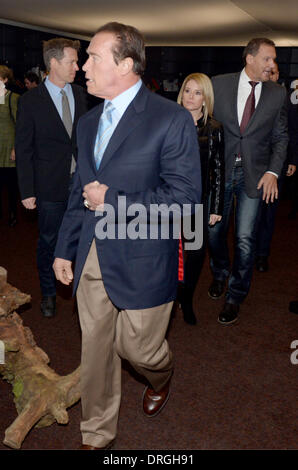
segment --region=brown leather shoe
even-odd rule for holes
[[[171,378],[167,383],[161,390],[157,392],[153,389],[148,386],[145,389],[143,395],[143,410],[147,417],[151,417],[155,416],[163,409],[167,402],[170,394],[170,386]]]
[[[113,445],[113,441],[106,446],[104,447],[97,447],[85,444],[82,444],[79,449],[80,450],[104,450],[111,449]]]

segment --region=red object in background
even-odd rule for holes
[[[179,255],[178,272],[178,281],[184,281],[184,264],[183,253],[182,240],[180,237],[179,242]]]

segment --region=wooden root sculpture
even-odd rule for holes
[[[21,292],[14,287],[7,283],[7,273],[5,269],[0,267],[0,339],[5,345],[5,357],[4,364],[0,364],[0,373],[13,387],[14,401],[18,412],[18,416],[5,432],[4,444],[15,449],[19,449],[27,434],[33,426],[40,427],[49,426],[56,421],[60,424],[68,424],[68,414],[66,410],[80,399],[80,367],[67,376],[59,376],[48,365],[49,359],[46,353],[36,345],[31,330],[23,325],[22,318],[13,310],[24,304],[30,302],[31,297]]]

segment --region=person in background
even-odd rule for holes
[[[256,262],[255,260],[256,269],[260,272],[267,272],[269,268],[268,258],[270,254],[270,247],[273,235],[275,223],[277,209],[280,198],[281,191],[284,183],[285,176],[290,177],[294,175],[296,170],[296,159],[293,152],[288,151],[288,155],[287,160],[279,178],[278,179],[278,189],[279,197],[272,202],[267,203],[262,200],[259,222],[257,230],[256,247]],[[279,71],[277,63],[275,61],[270,76],[270,80],[277,83],[279,78]]]
[[[30,71],[26,73],[24,77],[24,82],[27,89],[28,90],[30,90],[37,87],[39,85],[40,81],[38,75],[31,71]]]
[[[78,67],[78,52],[80,45],[79,41],[62,38],[55,38],[44,42],[43,47],[44,61],[49,73],[45,81],[22,95],[19,101],[16,129],[16,160],[19,186],[22,203],[26,209],[31,210],[37,208],[39,235],[37,250],[37,263],[42,297],[41,302],[41,311],[44,317],[53,317],[56,312],[56,279],[52,267],[56,242],[59,229],[67,204],[71,183],[75,169],[77,155],[76,136],[76,127],[78,120],[87,110],[86,92],[83,88],[73,84]]]
[[[275,61],[274,63],[270,74],[270,80],[276,83],[278,82],[279,78],[279,70],[278,65]]]
[[[214,104],[214,95],[211,81],[207,75],[200,73],[193,73],[186,77],[181,87],[177,100],[177,102],[191,113],[197,133],[200,151],[202,182],[203,225],[203,243],[201,248],[194,250],[180,251],[180,265],[181,263],[181,252],[183,255],[183,275],[180,280],[183,281],[179,286],[178,293],[178,299],[180,302],[185,322],[193,325],[196,324],[196,317],[193,308],[193,296],[203,265],[206,250],[208,235],[208,224],[212,226],[220,221],[222,217],[223,206],[224,184],[225,180],[224,173],[224,148],[223,129],[220,123],[212,117]]]
[[[9,215],[8,222],[11,227],[15,226],[17,221],[17,204],[18,190],[15,157],[15,150],[14,146],[15,140],[15,129],[16,117],[19,95],[9,90],[9,84],[13,79],[13,73],[11,69],[4,65],[0,65],[0,217],[2,217],[2,193],[5,186],[7,187],[8,195],[8,207]]]
[[[240,306],[248,294],[251,282],[255,257],[256,234],[261,202],[273,202],[278,196],[277,180],[280,176],[286,158],[288,141],[287,122],[287,96],[285,88],[269,80],[276,58],[275,43],[267,38],[253,38],[246,46],[243,53],[244,67],[241,72],[217,76],[212,78],[215,99],[214,117],[220,121],[224,127],[225,145],[225,189],[223,217],[221,223],[209,228],[209,242],[210,262],[213,280],[208,292],[209,296],[215,300],[223,296],[227,278],[228,282],[225,301],[217,320],[223,325],[229,325],[237,321]],[[233,264],[230,263],[229,250],[227,239],[231,212],[235,208],[234,227],[235,235]]]

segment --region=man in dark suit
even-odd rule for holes
[[[214,279],[208,291],[210,298],[217,299],[224,293],[226,279],[229,278],[225,304],[218,319],[221,324],[228,325],[235,322],[238,318],[239,306],[248,294],[253,270],[256,230],[261,201],[272,202],[278,197],[277,179],[279,178],[285,160],[288,140],[287,123],[286,89],[269,80],[276,57],[275,44],[267,38],[257,38],[251,40],[246,47],[243,54],[245,66],[241,73],[230,74],[214,77],[213,82],[215,98],[214,117],[223,124],[225,137],[225,164],[226,176],[224,210],[222,221],[209,229],[209,242],[211,258],[211,268]],[[236,204],[235,213],[235,245],[233,265],[231,270],[227,241],[229,221],[234,200]]]
[[[155,222],[148,224],[149,212],[156,215],[157,205],[163,211],[173,205],[179,208],[185,204],[192,206],[200,202],[201,184],[199,154],[195,129],[190,113],[178,105],[149,91],[140,78],[144,71],[145,51],[142,35],[135,28],[117,23],[109,23],[98,30],[87,49],[89,57],[83,68],[86,73],[88,93],[105,99],[104,105],[94,108],[80,120],[77,133],[79,150],[78,163],[68,207],[62,223],[55,252],[56,258],[54,265],[57,279],[67,285],[72,281],[72,262],[75,258],[74,290],[77,296],[82,335],[81,385],[83,450],[108,447],[115,437],[121,396],[121,358],[125,358],[149,383],[143,394],[143,412],[151,418],[161,411],[168,400],[173,369],[172,355],[165,337],[176,292],[178,275],[178,237],[149,236],[158,226]],[[135,226],[133,216],[137,210],[142,215]],[[142,235],[137,237],[133,229],[137,225]]]
[[[31,210],[37,208],[38,214],[39,236],[37,251],[37,262],[42,296],[41,309],[44,316],[51,317],[56,313],[56,281],[52,266],[54,259],[54,251],[60,226],[67,204],[70,185],[76,162],[77,154],[75,130],[79,117],[87,111],[87,95],[83,88],[72,84],[78,69],[78,53],[80,42],[62,38],[54,38],[44,43],[43,50],[45,64],[49,73],[44,83],[24,94],[21,98],[19,103],[16,128],[16,138],[15,142],[17,171],[22,202],[25,208]]]

